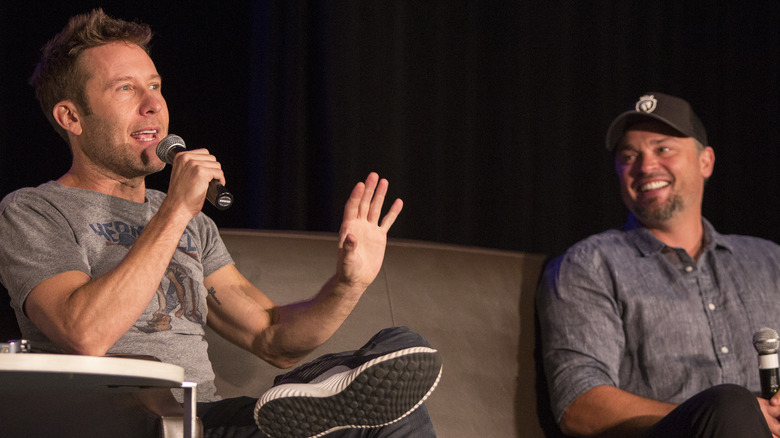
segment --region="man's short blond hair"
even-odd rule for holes
[[[63,30],[46,43],[41,50],[41,57],[29,82],[34,87],[36,96],[43,111],[49,121],[62,138],[68,141],[67,132],[54,120],[53,111],[55,105],[64,100],[71,100],[86,114],[91,114],[91,109],[86,98],[85,86],[90,74],[79,62],[81,54],[87,49],[115,42],[125,42],[135,44],[148,53],[152,32],[148,25],[111,18],[100,9],[96,9],[90,12],[72,17]]]

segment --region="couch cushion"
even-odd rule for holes
[[[533,296],[544,257],[525,253],[390,239],[383,268],[354,311],[332,339],[315,351],[309,359],[330,352],[356,349],[380,329],[391,326],[405,325],[423,335],[444,357],[443,379],[427,403],[437,433],[443,437],[544,437],[537,420],[535,390]],[[336,260],[336,238],[335,234],[222,229],[221,234],[240,271],[272,299],[281,304],[311,297],[334,272]],[[281,371],[236,348],[209,331],[210,355],[214,363],[219,394],[225,397],[240,395],[258,396],[270,386],[274,376]]]

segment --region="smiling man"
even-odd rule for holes
[[[768,400],[758,397],[760,383],[752,337],[763,327],[780,327],[780,246],[758,238],[719,234],[701,214],[705,182],[713,174],[715,155],[708,142],[705,128],[686,100],[661,93],[646,93],[613,121],[606,135],[606,148],[612,152],[622,198],[630,213],[626,226],[586,238],[549,263],[537,294],[545,373],[548,380],[553,413],[563,432],[573,436],[678,437],[780,437],[780,395]]]

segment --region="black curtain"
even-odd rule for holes
[[[716,169],[705,194],[705,214],[722,232],[752,234],[779,241],[778,203],[780,72],[780,4],[774,1],[737,2],[623,1],[604,2],[530,1],[248,1],[180,3],[142,0],[90,2],[76,0],[39,8],[29,2],[2,2],[0,17],[0,194],[58,177],[68,169],[68,148],[47,124],[26,82],[44,42],[63,27],[69,16],[101,5],[110,15],[150,23],[156,34],[152,49],[171,113],[171,131],[184,137],[190,147],[208,147],[222,162],[237,203],[222,213],[207,205],[204,209],[222,227],[337,231],[344,202],[353,185],[373,169],[391,181],[390,196],[404,198],[405,208],[390,236],[554,254],[589,234],[622,224],[625,218],[610,157],[604,149],[603,137],[610,120],[645,91],[661,91],[687,98],[704,121],[717,156]],[[149,178],[149,186],[166,190],[168,170]]]

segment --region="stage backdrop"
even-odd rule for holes
[[[753,234],[780,241],[778,125],[780,56],[780,7],[776,1],[712,1],[703,6],[677,1],[608,2],[518,1],[390,1],[166,2],[146,0],[75,2],[2,2],[0,10],[0,194],[58,177],[68,169],[69,151],[48,126],[26,81],[46,40],[63,27],[69,16],[101,5],[109,15],[150,23],[156,33],[152,49],[171,114],[171,132],[181,135],[191,147],[207,147],[221,160],[236,201],[233,209],[220,213],[208,205],[203,209],[223,227],[337,231],[343,205],[353,184],[375,170],[391,181],[390,196],[405,199],[405,208],[390,236],[554,254],[591,233],[622,224],[626,215],[618,194],[611,157],[604,151],[603,137],[610,120],[645,91],[654,90],[680,95],[690,100],[705,123],[717,157],[715,173],[706,191],[705,214],[721,231]],[[150,186],[166,190],[168,169],[148,179]]]

